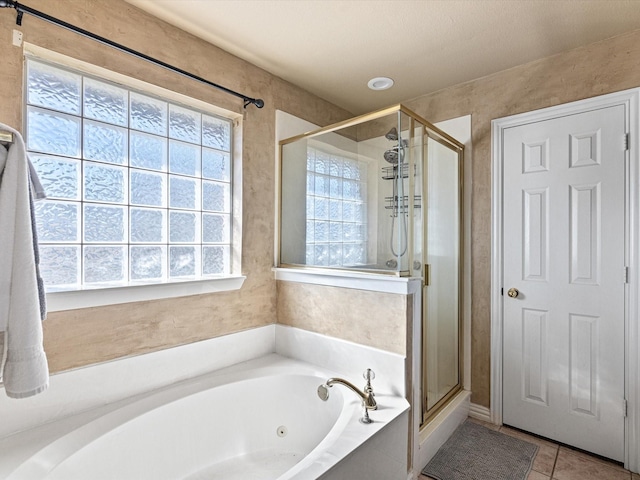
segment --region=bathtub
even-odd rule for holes
[[[220,480],[350,479],[363,478],[352,472],[376,472],[375,478],[407,480],[406,454],[408,403],[399,396],[376,394],[379,409],[370,413],[373,423],[366,425],[359,422],[362,412],[360,399],[352,392],[339,386],[332,387],[326,403],[318,398],[316,388],[327,379],[337,374],[306,363],[273,354],[193,378],[164,388],[112,403],[10,436],[0,440],[0,478],[8,480],[142,480],[149,479]]]

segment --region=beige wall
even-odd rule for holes
[[[640,86],[640,29],[631,33],[577,49],[414,99],[404,104],[433,123],[468,114],[472,115],[473,175],[472,200],[472,259],[472,357],[471,374],[472,402],[488,407],[490,402],[490,312],[491,172],[491,120],[510,115]]]
[[[137,353],[142,353],[276,322],[276,284],[271,271],[273,255],[275,109],[280,109],[317,124],[324,125],[349,118],[350,114],[280,79],[209,44],[142,12],[120,0],[66,0],[62,1],[30,0],[29,6],[91,31],[210,80],[251,96],[263,98],[266,106],[260,110],[251,106],[244,112],[243,153],[243,272],[248,278],[240,291],[71,311],[50,313],[45,323],[45,346],[53,372]],[[12,29],[22,30],[25,41],[237,112],[243,112],[241,100],[162,69],[27,15],[21,28],[15,25],[15,10],[3,9],[0,13],[0,38],[3,62],[0,77],[3,93],[0,105],[0,122],[22,129],[22,49],[12,46]]]
[[[376,292],[345,288],[278,281],[277,292],[277,314],[279,323],[307,330],[404,355],[407,355],[407,335],[411,333],[412,297],[407,295]]]

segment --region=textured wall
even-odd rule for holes
[[[408,107],[433,122],[470,114],[472,115],[473,175],[472,198],[472,333],[472,366],[471,385],[473,402],[488,407],[490,402],[490,323],[491,187],[491,120],[510,115],[640,86],[640,29],[630,33],[517,67],[486,77],[405,102]]]
[[[412,296],[308,284],[277,281],[277,300],[278,323],[296,327],[403,355],[407,354],[407,335],[410,331],[412,310],[410,306]]]
[[[227,87],[266,100],[262,110],[251,107],[244,112],[243,151],[243,273],[248,277],[241,291],[51,313],[45,323],[45,346],[53,372],[137,353],[142,353],[273,323],[276,319],[276,286],[272,272],[274,221],[275,109],[280,109],[317,124],[324,125],[349,118],[350,114],[290,84],[195,37],[169,25],[119,0],[66,0],[62,1],[30,0],[29,6],[101,35]],[[242,101],[62,29],[25,15],[22,28],[15,25],[15,10],[3,8],[0,12],[0,40],[3,49],[0,75],[3,97],[0,107],[0,122],[22,129],[23,49],[12,46],[12,29],[22,30],[25,41],[237,112],[242,112]]]

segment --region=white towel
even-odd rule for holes
[[[15,140],[7,149],[0,147],[0,355],[0,378],[4,383],[6,394],[13,398],[23,398],[35,395],[45,390],[49,382],[48,365],[43,346],[43,337],[31,219],[29,169],[24,142],[19,132],[0,123],[0,128],[13,132]]]

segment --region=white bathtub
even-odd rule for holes
[[[398,396],[378,394],[379,409],[370,413],[374,423],[365,425],[358,421],[362,414],[359,397],[340,386],[333,386],[328,402],[321,401],[316,394],[317,386],[336,373],[273,354],[191,379],[151,393],[146,393],[4,438],[0,442],[0,478],[8,480],[124,480],[199,479],[249,480],[339,478],[357,479],[353,472],[371,471],[381,475],[367,478],[406,479],[406,431],[408,402]],[[396,438],[405,443],[404,456]],[[367,465],[353,465],[362,461]]]

